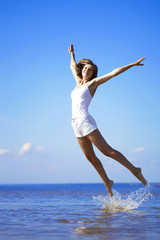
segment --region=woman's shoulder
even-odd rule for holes
[[[96,83],[95,79],[90,80],[92,81],[87,82],[87,86],[90,92],[90,93],[92,96],[93,97],[97,89],[98,85],[96,85]]]

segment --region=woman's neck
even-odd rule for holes
[[[89,81],[86,79],[84,77],[81,81],[81,85],[83,85],[87,83]]]

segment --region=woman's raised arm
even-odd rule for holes
[[[114,69],[113,71],[101,77],[95,78],[94,80],[97,86],[98,84],[98,86],[104,83],[110,79],[124,72],[134,66],[141,66],[145,65],[140,63],[146,58],[144,57],[142,57],[142,58],[133,63],[130,64],[119,68]]]
[[[74,49],[72,43],[69,48],[68,46],[68,50],[71,56],[71,58],[70,67],[73,75],[77,83],[78,82],[80,81],[80,79],[77,75],[76,66],[77,65],[75,59]]]

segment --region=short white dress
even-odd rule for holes
[[[87,85],[83,85],[82,87],[74,89],[71,94],[72,102],[72,126],[76,137],[83,137],[87,135],[96,129],[97,129],[97,125],[93,117],[89,114],[88,109],[90,103],[92,99],[92,97],[90,93]]]

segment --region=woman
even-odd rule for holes
[[[71,56],[71,62],[70,67],[76,82],[76,88],[72,91],[71,95],[72,101],[72,125],[76,136],[80,146],[86,157],[96,169],[102,179],[107,190],[111,197],[113,196],[112,189],[113,181],[109,179],[100,161],[96,156],[94,152],[92,144],[93,144],[105,155],[114,159],[124,166],[138,179],[146,186],[147,182],[143,176],[141,172],[141,168],[138,168],[132,165],[121,153],[109,146],[101,134],[98,129],[95,121],[92,116],[88,112],[88,107],[98,87],[112,78],[129,69],[134,66],[142,66],[141,62],[146,58],[144,57],[137,61],[126,66],[114,69],[113,71],[101,77],[97,77],[97,67],[91,60],[87,59],[82,59],[76,64],[73,47],[72,43],[68,49]]]

